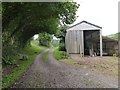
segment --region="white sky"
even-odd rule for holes
[[[73,0],[76,2],[80,4],[80,6],[77,12],[77,16],[79,16],[75,22],[74,24],[75,24],[84,20],[97,25],[102,27],[102,34],[105,35],[114,34],[118,32],[118,1],[120,1],[120,0]]]
[[[37,34],[33,36],[34,38],[34,40],[38,38],[40,36]],[[58,38],[56,38],[53,34],[53,39],[56,40],[58,40]]]

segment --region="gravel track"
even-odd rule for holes
[[[46,61],[42,60],[42,57],[48,50],[46,50],[41,53],[41,54],[38,55],[33,63],[20,79],[11,87],[14,88],[118,88],[118,81],[115,79],[111,77],[106,76],[102,74],[98,74],[97,72],[88,70],[86,69],[76,67],[72,66],[69,65],[58,61],[53,58],[53,51],[55,50],[50,50],[49,49],[48,58],[48,62],[44,62]]]

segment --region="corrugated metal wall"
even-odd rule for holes
[[[83,35],[83,31],[81,30],[70,30],[68,31],[67,31],[65,39],[66,48],[68,53],[71,53],[76,54],[80,53],[81,54],[82,52],[84,56],[84,43],[83,39],[84,41]]]

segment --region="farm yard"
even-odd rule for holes
[[[65,59],[61,60],[61,62],[65,62],[64,63],[79,67],[80,68],[89,69],[87,70],[96,71],[99,73],[101,73],[108,76],[111,76],[118,79],[118,57],[107,56],[99,57],[101,56],[93,57],[88,57],[90,56],[85,57],[81,57],[78,55],[71,55],[71,59]]]
[[[30,2],[32,3],[26,2],[2,2],[0,5],[1,12],[2,28],[2,44],[1,48],[2,56],[1,54],[2,62],[1,60],[2,74],[1,85],[0,89],[15,89],[22,88],[20,89],[29,88],[86,88],[118,88],[118,58],[119,54],[118,51],[118,47],[119,33],[114,34],[106,36],[102,35],[103,28],[102,27],[92,23],[84,20],[72,26],[71,25],[75,23],[76,20],[79,20],[77,14],[78,9],[79,11],[80,4],[72,1],[70,2]],[[113,38],[115,34],[115,39]],[[64,0],[59,0],[62,1]]]

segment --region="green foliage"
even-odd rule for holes
[[[32,40],[31,42],[36,45],[39,46],[39,40],[37,38],[36,40]]]
[[[40,33],[39,36],[39,45],[41,45],[49,47],[52,39],[52,36],[50,34],[43,32],[45,33]]]
[[[10,66],[11,64],[15,64],[16,63],[14,59],[14,56],[18,54],[18,52],[20,52],[20,48],[15,46],[17,46],[12,44],[12,40],[11,40],[8,42],[6,44],[4,43],[2,47],[2,60],[4,61],[2,62],[5,65],[9,64]],[[5,45],[4,45],[5,44]]]
[[[56,48],[54,52],[54,56],[56,60],[67,59],[68,57],[69,56],[65,53],[67,52],[61,51],[60,52],[58,48]]]
[[[22,61],[21,62],[20,66],[15,68],[14,69],[11,74],[4,76],[3,75],[2,86],[3,88],[7,88],[8,87],[12,84],[18,79],[20,78],[20,77],[26,70],[33,61],[35,59],[36,55],[37,55],[45,49],[47,47],[42,47],[36,46],[33,42],[32,45],[25,48],[22,52],[24,54],[28,55],[28,60]],[[36,52],[38,53],[35,53]]]
[[[64,43],[60,43],[59,46],[59,50],[62,51],[66,51],[65,46],[65,44]]]
[[[59,44],[59,50],[62,51],[66,51],[65,44],[65,37],[62,37]]]
[[[61,38],[65,37],[66,33],[66,29],[69,27],[65,25],[61,27],[60,27],[56,34],[55,33],[56,37]]]
[[[65,26],[61,27],[61,28],[56,35],[56,37],[60,38],[59,49],[61,51],[66,51],[65,45],[65,41],[66,29],[69,27],[66,26]]]
[[[120,33],[118,33],[109,35],[107,36],[115,40],[120,40]]]
[[[46,3],[41,3],[43,2],[37,3],[26,3],[28,2],[17,3],[13,2],[13,3],[4,2],[2,6],[3,8],[2,12],[3,14],[3,31],[6,31],[9,25],[10,26],[11,21],[13,23],[12,27],[15,24],[16,27],[14,27],[10,30],[9,30],[11,33],[10,37],[16,34],[20,36],[18,37],[24,39],[21,35],[24,34],[26,35],[30,37],[26,37],[25,39],[28,39],[32,36],[30,35],[33,33],[32,37],[35,33],[38,33],[44,31],[50,33],[55,33],[56,29],[57,30],[59,23],[60,22],[64,24],[70,24],[74,22],[76,18],[76,12],[79,5],[75,4],[77,3],[70,2],[66,2]],[[22,33],[21,31],[22,29]],[[30,31],[31,33],[29,33]],[[18,23],[15,23],[16,22]]]

